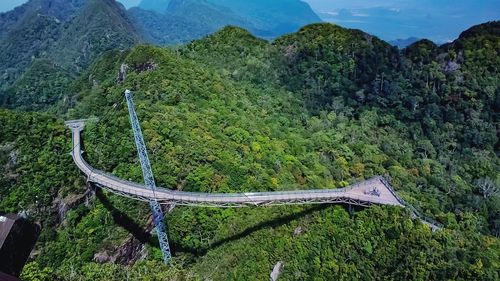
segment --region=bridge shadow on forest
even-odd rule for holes
[[[102,189],[96,187],[94,188],[97,199],[102,203],[105,208],[111,215],[115,223],[127,231],[138,240],[143,244],[151,244],[154,246],[153,240],[150,233],[125,213],[113,206],[112,202],[108,198],[103,192]],[[157,241],[156,245],[160,244]]]
[[[331,203],[323,205],[318,205],[305,210],[259,223],[229,237],[222,239],[211,244],[207,247],[199,248],[184,247],[173,241],[170,241],[171,250],[173,255],[177,253],[188,253],[196,257],[202,257],[209,251],[217,248],[231,242],[236,241],[252,234],[253,233],[263,229],[280,227],[289,223],[292,221],[297,220],[309,215],[332,207]],[[148,244],[154,247],[159,247],[159,242],[149,233],[148,229],[145,229],[126,214],[115,207],[100,188],[96,188],[95,192],[98,199],[111,214],[115,223],[126,230],[143,244]],[[344,207],[346,210],[350,209],[347,204],[336,204]],[[362,207],[356,207],[356,209],[360,209]],[[168,230],[168,220],[167,222],[167,232]]]

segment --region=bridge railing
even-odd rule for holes
[[[398,196],[392,187],[388,182],[386,178],[381,176],[380,179],[381,181],[392,194],[396,197],[399,202],[410,210],[416,216],[423,221],[435,226],[438,228],[442,228],[445,226],[444,225],[433,219],[424,215],[420,212],[413,206],[405,201],[400,197]]]
[[[154,190],[145,187],[144,185],[122,179],[98,169],[94,168],[86,162],[81,153],[79,146],[76,146],[72,152],[75,162],[84,167],[80,167],[87,175],[89,181],[96,183],[114,192],[130,197],[140,199],[145,201],[155,197],[153,192],[160,196],[159,201],[166,201],[170,200],[174,201],[181,200],[199,202],[241,202],[250,203],[254,202],[259,203],[270,201],[279,201],[281,202],[301,200],[310,201],[340,197],[344,194],[356,189],[360,189],[369,187],[378,183],[374,182],[382,178],[376,177],[366,181],[354,184],[345,188],[335,189],[294,190],[288,191],[260,192],[224,193],[212,193],[188,192],[178,191],[162,188],[158,188]],[[386,186],[403,205],[405,205],[404,201],[397,196],[388,183],[382,181]],[[80,132],[73,130],[74,135]]]
[[[406,207],[410,209],[417,217],[423,221],[428,223],[438,228],[443,228],[444,226],[444,225],[437,221],[431,218],[424,215],[411,205],[407,203]]]
[[[274,196],[288,196],[309,194],[324,195],[335,193],[345,193],[361,186],[369,186],[371,183],[358,183],[345,188],[335,189],[325,189],[303,190],[280,191],[268,192],[253,192],[231,193],[222,193],[210,194],[198,192],[191,192],[175,191],[159,187],[154,192],[180,196],[205,198],[216,197],[224,197],[228,198],[235,197],[244,197],[255,196],[259,197]],[[137,194],[137,190],[151,191],[143,185],[130,181],[124,180],[101,170],[94,168],[85,161],[83,157],[79,156],[81,161],[87,170],[92,172],[88,175],[90,180],[113,189],[123,190],[125,186],[131,186],[135,190],[134,193]],[[143,195],[148,196],[152,194],[148,192],[144,192]],[[98,175],[103,177],[96,177],[93,175]],[[116,184],[117,182],[121,184],[120,186]]]

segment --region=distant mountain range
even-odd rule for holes
[[[130,14],[142,29],[147,38],[162,44],[182,43],[216,31],[226,25],[235,25],[245,28],[257,36],[270,39],[288,33],[294,32],[305,25],[322,21],[305,2],[297,0],[280,0],[268,1],[264,0],[244,1],[216,0],[143,0],[138,7],[130,9]]]
[[[143,0],[139,6],[126,10],[124,6],[115,0],[31,0],[9,12],[0,14],[0,91],[4,91],[2,103],[14,105],[18,108],[22,108],[19,92],[30,92],[30,79],[42,72],[47,72],[57,79],[55,90],[39,96],[39,102],[22,109],[29,110],[43,108],[64,93],[66,83],[86,69],[100,55],[111,50],[124,50],[138,43],[149,43],[161,45],[176,45],[183,44],[210,34],[227,25],[239,26],[262,38],[273,39],[287,33],[291,33],[308,24],[322,21],[307,4],[299,0],[265,0],[243,1],[219,0]],[[347,11],[328,15],[338,21],[351,21],[355,18],[364,17],[364,13]],[[418,40],[416,37],[390,42],[395,46],[403,48]]]
[[[161,13],[163,13],[167,8],[171,0],[142,0],[139,5],[140,8],[146,10],[153,11],[157,11]]]
[[[225,7],[220,6],[201,0],[188,0],[154,1],[150,0],[140,7],[130,8],[129,14],[147,41],[163,45],[181,44],[209,34],[227,25],[245,26],[249,28],[252,24]],[[162,3],[167,5],[161,5]]]
[[[396,1],[390,1],[374,0],[370,1],[326,0],[306,0],[310,3],[315,3],[313,6],[320,17],[325,21],[334,23],[345,27],[359,29],[379,37],[385,40],[394,40],[398,38],[416,37],[429,39],[439,44],[447,43],[456,39],[460,32],[471,26],[488,21],[499,19],[499,0],[484,0],[480,1],[460,0],[456,1],[442,0]],[[318,2],[325,3],[318,6]]]

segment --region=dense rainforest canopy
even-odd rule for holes
[[[208,37],[177,48],[161,48],[143,44],[124,51],[109,51],[76,78],[57,75],[57,66],[41,59],[31,68],[18,85],[5,92],[18,110],[0,109],[0,212],[24,212],[42,224],[42,235],[23,276],[24,280],[247,280],[266,280],[277,261],[284,262],[282,280],[499,280],[500,263],[500,204],[499,117],[499,22],[492,22],[471,28],[453,42],[440,47],[424,39],[401,51],[370,35],[329,24],[310,25],[270,43],[254,37],[242,28],[227,27]],[[209,192],[264,191],[323,188],[339,188],[376,175],[385,175],[401,196],[421,212],[441,222],[446,228],[435,233],[404,210],[394,207],[373,207],[350,214],[344,206],[308,206],[231,209],[204,209],[177,207],[168,210],[167,225],[174,254],[173,267],[163,266],[157,243],[149,232],[152,228],[147,205],[88,188],[70,158],[71,138],[63,119],[99,117],[99,121],[89,123],[84,132],[85,158],[95,167],[141,183],[141,176],[123,95],[124,89],[134,90],[137,108],[158,185],[177,190]],[[118,69],[128,69],[123,83],[117,83]]]

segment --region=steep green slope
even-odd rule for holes
[[[85,1],[81,0],[67,1],[32,0],[18,8],[0,16],[0,25],[7,29],[0,38],[0,47],[2,51],[0,55],[0,99],[6,107],[20,107],[19,100],[23,102],[22,109],[35,110],[44,110],[62,100],[57,98],[63,90],[60,83],[44,82],[38,82],[30,86],[30,95],[24,95],[20,88],[25,86],[27,77],[32,77],[35,73],[40,76],[39,81],[43,77],[52,76],[66,80],[80,73],[90,65],[92,61],[106,51],[114,49],[125,49],[140,41],[140,38],[122,6],[116,2],[111,0],[102,1],[92,0]],[[39,60],[50,59],[54,73],[40,73],[40,65],[35,65]],[[46,99],[47,93],[54,92],[50,98]],[[45,83],[44,87],[34,87],[41,83]],[[32,72],[25,74],[28,69]],[[49,88],[52,84],[56,88]]]
[[[83,187],[78,178],[78,172],[72,167],[71,158],[58,156],[65,153],[70,146],[69,135],[61,122],[50,116],[26,113],[17,113],[6,110],[0,110],[0,129],[1,135],[0,144],[4,154],[2,158],[2,167],[8,168],[9,172],[2,174],[4,180],[8,178],[7,185],[2,185],[0,205],[1,211],[16,211],[20,209],[31,210],[36,218],[44,212],[41,208],[50,207],[53,199],[59,194],[63,195],[76,191],[78,187]],[[50,216],[46,220],[50,221]]]
[[[233,242],[226,243],[210,251],[194,268],[201,276],[219,280],[266,280],[277,261],[282,261],[284,265],[280,279],[287,280],[495,280],[499,278],[495,271],[498,267],[499,249],[498,239],[490,237],[482,237],[474,231],[466,230],[433,233],[421,225],[413,223],[399,209],[383,210],[377,207],[358,213],[352,217],[342,207],[332,207],[322,210],[291,216],[291,222],[284,223],[273,221]]]
[[[0,90],[14,83],[31,64],[33,57],[42,57],[52,46],[54,41],[58,40],[60,36],[60,24],[52,17],[41,15],[33,15],[23,20],[23,23],[16,27],[2,40],[0,40],[0,48],[3,50],[0,53],[0,70],[2,74],[0,82]]]
[[[67,92],[68,87],[73,81],[71,76],[63,69],[59,67],[52,62],[46,59],[40,59],[33,61],[31,66],[15,84],[0,94],[0,107],[14,108],[25,111],[39,111],[51,109],[54,110],[57,103],[62,102],[69,96]]]
[[[90,63],[104,52],[115,49],[125,49],[139,42],[140,38],[133,24],[128,18],[125,10],[115,0],[88,0],[85,6],[79,11],[78,15],[65,26],[60,38],[55,45],[49,56],[61,65],[74,73],[78,73],[85,69]]]
[[[79,8],[83,6],[86,0],[53,0],[49,1],[43,0],[31,0],[11,11],[4,13],[0,13],[0,41],[2,40],[11,33],[24,25],[26,27],[26,21],[30,18],[36,17],[37,14],[39,14],[54,18],[60,21],[64,21],[73,16]]]
[[[120,276],[137,276],[136,280],[144,277],[144,270],[156,269],[157,273],[147,274],[151,277],[166,274],[171,277],[182,276],[178,270],[169,270],[159,262],[153,261],[126,270],[123,266],[113,272],[111,266],[98,266],[90,263],[95,252],[118,245],[128,236],[128,232],[115,224],[116,213],[110,214],[109,204],[121,210],[129,208],[128,215],[141,218],[137,223],[146,224],[148,209],[139,205],[135,208],[131,208],[131,202],[111,200],[109,202],[97,200],[90,194],[67,152],[71,150],[71,137],[62,120],[36,113],[23,113],[0,109],[0,213],[24,211],[28,216],[41,225],[42,231],[38,241],[37,250],[33,253],[34,261],[27,266],[23,273],[23,280],[71,280],[75,270],[82,270],[79,274],[84,280],[103,280],[103,274],[108,273],[108,277],[123,280]],[[102,278],[95,279],[100,273]]]
[[[0,54],[0,74],[0,89],[10,85],[30,66],[33,58],[37,58],[46,57],[47,52],[52,48],[55,41],[59,40],[61,33],[61,25],[75,16],[86,1],[82,0],[74,0],[70,1],[62,0],[49,1],[45,0],[31,0],[11,11],[0,14],[0,48],[2,51]]]

